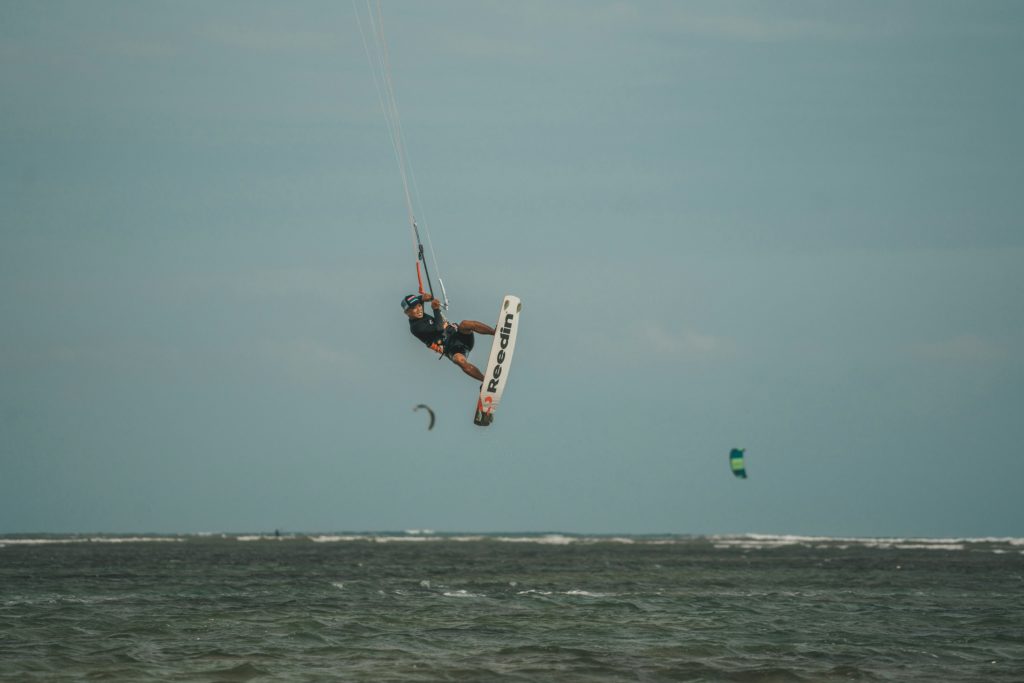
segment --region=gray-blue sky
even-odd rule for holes
[[[409,337],[397,301],[416,285],[401,186],[351,4],[342,3],[166,2],[7,2],[0,10],[0,532],[403,529],[1024,536],[1019,444],[1024,441],[1024,225],[1024,89],[1024,6],[1018,2],[389,3],[383,7],[399,104],[420,193],[457,318],[492,318],[506,291],[524,299],[523,326],[511,385],[493,429],[472,426],[475,385]],[[731,446],[747,447],[750,480],[732,480],[726,456]],[[439,414],[434,432],[411,407],[423,401]]]

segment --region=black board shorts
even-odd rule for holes
[[[445,335],[443,343],[444,347],[444,355],[450,359],[454,360],[453,356],[457,353],[468,355],[473,348],[475,340],[474,336],[472,332],[450,332]]]

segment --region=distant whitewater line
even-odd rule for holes
[[[0,535],[0,547],[7,545],[33,545],[56,544],[89,543],[134,543],[157,542],[182,542],[187,540],[188,536],[164,536],[144,535],[122,536],[107,535],[103,536],[55,535],[50,535],[42,537],[25,537]]]
[[[867,548],[909,550],[1016,552],[1024,554],[1024,538],[1009,537],[945,538],[910,537],[842,537],[762,534],[688,535],[607,535],[556,533],[452,533],[429,530],[409,530],[398,532],[287,533],[240,534],[207,532],[195,534],[39,534],[16,534],[0,535],[0,547],[84,543],[145,543],[234,541],[239,542],[293,542],[338,543],[364,542],[381,543],[495,542],[562,546],[566,545],[603,543],[653,545],[709,545],[722,550],[766,550],[791,547],[840,549],[853,548]]]

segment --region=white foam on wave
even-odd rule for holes
[[[455,535],[439,534],[431,530],[409,530],[401,534],[356,533],[352,534],[320,534],[301,537],[318,543],[359,541],[381,543],[406,542],[469,542],[492,541],[497,542],[548,545],[561,545],[607,543],[657,545],[671,545],[691,543],[705,539],[719,549],[734,548],[760,549],[789,546],[844,548],[852,546],[905,549],[961,550],[976,544],[1024,546],[1024,538],[950,538],[856,537],[750,533],[733,535],[633,537],[625,536],[581,536],[557,533],[531,535],[471,534]],[[261,536],[238,536],[238,540],[248,541],[269,539],[282,540],[287,537]]]
[[[96,543],[112,544],[121,543],[173,542],[182,542],[187,539],[180,537],[161,537],[133,536],[131,537],[75,537],[53,538],[27,538],[5,539],[0,547],[4,545],[38,545],[61,544]]]
[[[476,542],[489,541],[505,543],[514,543],[548,545],[559,545],[609,543],[629,544],[648,543],[670,543],[679,541],[635,538],[624,536],[580,536],[556,533],[531,535],[473,534],[439,534],[432,530],[413,530],[405,530],[403,535],[395,534],[357,533],[353,534],[321,534],[306,536],[309,540],[320,543],[361,541],[379,543],[412,542]],[[254,540],[261,537],[239,537],[240,540]]]
[[[576,538],[559,534],[548,534],[541,536],[498,536],[493,540],[509,543],[532,543],[552,545],[567,545],[576,542]]]
[[[458,590],[442,592],[444,597],[460,598],[480,598],[487,597],[481,594],[472,593],[463,589]]]
[[[441,537],[435,536],[376,536],[370,539],[377,543],[410,542],[433,542],[443,540]]]
[[[353,542],[358,541],[379,543],[410,542],[469,541],[476,541],[484,539],[484,536],[449,536],[427,535],[413,535],[409,536],[362,534],[334,535],[322,534],[308,537],[312,541],[320,543],[339,542]]]
[[[983,538],[978,538],[962,539],[966,542],[973,543],[1001,543],[1013,546],[1024,546],[1024,538],[1006,537],[987,537]]]
[[[565,546],[576,544],[610,543],[648,545],[673,545],[709,542],[716,549],[758,550],[796,546],[823,549],[847,549],[852,547],[903,550],[965,551],[976,552],[1024,552],[1024,537],[966,537],[936,538],[914,537],[857,537],[751,533],[698,536],[680,535],[628,536],[577,535],[568,533],[514,534],[469,533],[459,535],[441,534],[429,529],[412,529],[402,532],[383,533],[291,534],[251,534],[235,535],[211,532],[176,535],[128,535],[124,536],[74,535],[30,538],[0,537],[0,548],[50,544],[183,542],[193,538],[208,538],[212,536],[244,542],[265,541],[306,540],[318,543],[347,542],[391,543],[414,542],[491,542]]]
[[[607,594],[598,593],[582,590],[569,590],[565,594],[570,596],[593,597],[607,597]]]
[[[452,535],[442,534],[429,530],[408,530],[405,535],[365,533],[361,534],[323,534],[308,536],[310,540],[321,543],[362,541],[381,543],[404,542],[473,542],[490,541],[506,543],[529,543],[543,545],[559,545],[603,543],[635,544],[649,541],[622,536],[578,536],[556,533],[532,535],[470,534]]]
[[[1014,538],[907,538],[840,537],[757,534],[708,536],[715,548],[767,549],[791,546],[825,549],[846,549],[852,547],[859,547],[883,549],[957,551],[976,549],[980,545],[993,545],[1006,544],[1014,546],[1024,545],[1024,539]],[[990,552],[996,552],[999,548],[991,548]]]
[[[367,538],[363,536],[345,535],[317,535],[309,537],[311,541],[319,543],[340,542],[362,540],[367,540]]]
[[[377,543],[412,543],[435,542],[443,539],[436,536],[372,536],[367,539]]]
[[[519,590],[516,595],[534,595],[547,596],[560,595],[580,597],[591,597],[598,598],[609,597],[613,594],[604,593],[600,593],[577,589],[565,591],[555,591],[535,589]]]
[[[864,542],[862,546],[883,549],[890,549],[911,550],[915,549],[926,550],[964,550],[967,544],[947,541],[941,541],[930,543],[923,540],[893,541],[878,540],[871,542]]]
[[[623,536],[578,536],[554,533],[532,536],[503,536],[499,535],[491,537],[495,541],[510,543],[531,543],[545,545],[561,545],[607,543],[634,544],[645,541]]]

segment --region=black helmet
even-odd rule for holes
[[[418,305],[423,303],[423,299],[421,295],[417,294],[411,294],[403,297],[401,304],[403,311],[406,311]]]

